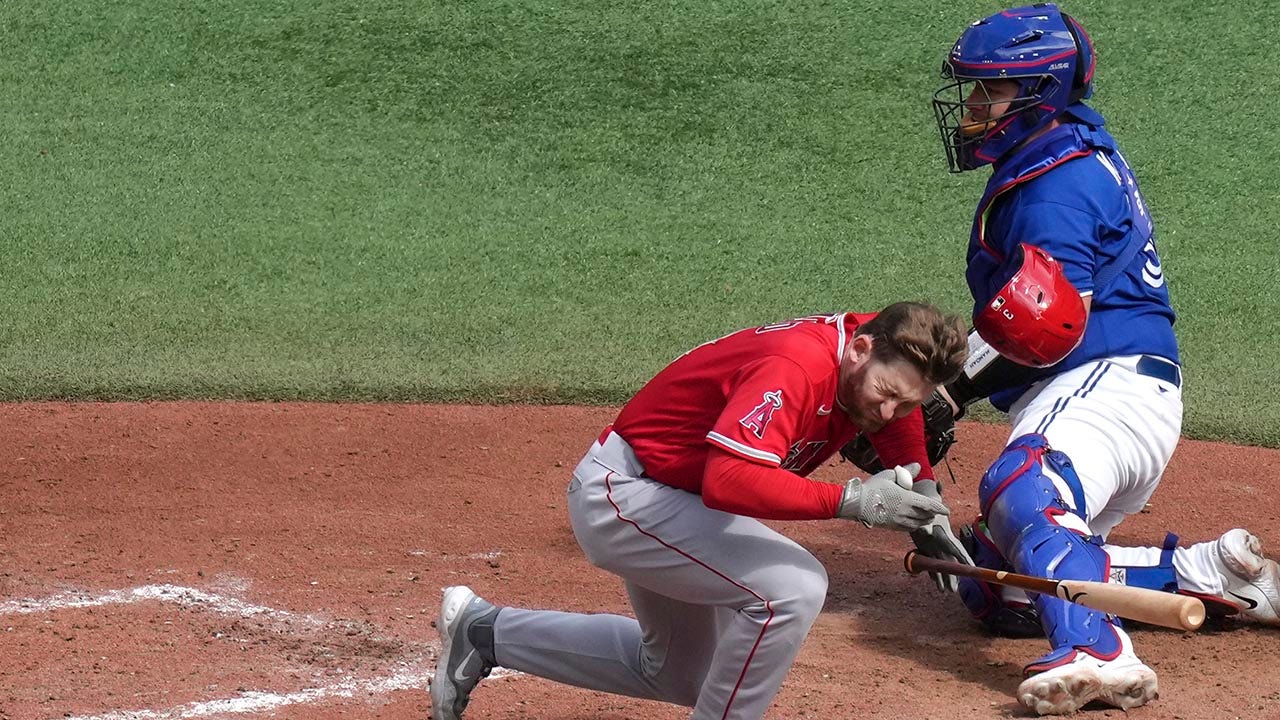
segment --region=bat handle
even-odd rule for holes
[[[914,574],[920,572],[914,566],[914,561],[918,553],[917,550],[912,549],[904,556],[904,565],[907,572]]]

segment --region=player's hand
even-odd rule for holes
[[[909,533],[918,551],[923,555],[939,559],[974,565],[971,557],[954,533],[946,516],[936,515],[924,525]],[[914,483],[913,488],[918,494],[937,499],[941,504],[941,485],[934,480],[921,480]],[[958,578],[953,575],[930,572],[929,574],[940,591],[958,592]]]
[[[837,516],[842,518],[858,520],[868,527],[882,527],[901,530],[915,530],[924,526],[936,516],[949,516],[949,510],[939,499],[919,494],[912,489],[912,483],[921,470],[919,464],[912,463],[904,467],[899,466],[879,472],[865,480],[853,478],[847,482]]]

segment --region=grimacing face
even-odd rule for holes
[[[851,421],[867,432],[876,432],[894,420],[905,416],[921,404],[936,388],[918,369],[904,360],[880,361],[871,356],[872,337],[858,334],[850,343],[841,370],[837,393],[837,403]]]

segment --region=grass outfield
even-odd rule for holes
[[[0,267],[6,310],[0,320],[0,398],[250,398],[617,402],[688,346],[744,325],[827,309],[874,309],[898,298],[928,298],[955,312],[968,309],[961,271],[969,219],[986,174],[948,175],[929,103],[941,57],[967,21],[997,9],[989,2],[681,2],[639,3],[620,10],[598,2],[216,1],[186,7],[156,0],[51,3],[14,0],[0,8],[1,125],[7,162]],[[1268,62],[1280,5],[1206,15],[1200,2],[1064,3],[1087,26],[1099,49],[1097,102],[1143,182],[1173,292],[1188,379],[1187,434],[1280,446],[1280,402],[1274,394],[1280,303],[1272,275],[1280,264],[1279,127],[1272,112],[1280,81]]]

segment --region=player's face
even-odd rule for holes
[[[960,127],[961,133],[967,136],[978,135],[987,131],[995,124],[996,119],[1008,112],[1013,100],[1018,97],[1019,89],[1018,82],[1011,80],[986,80],[975,83],[965,102],[966,113],[961,120]]]
[[[883,362],[872,357],[870,351],[870,339],[865,336],[855,336],[846,359],[849,368],[842,374],[838,396],[840,406],[854,423],[867,432],[876,432],[891,422],[908,414],[922,403],[934,391],[935,386],[926,380],[921,372],[908,362],[900,360]]]

